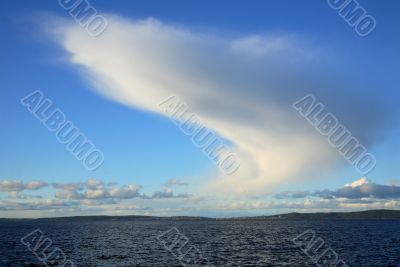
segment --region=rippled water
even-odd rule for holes
[[[129,221],[91,221],[69,222],[32,222],[0,223],[0,266],[42,266],[33,254],[21,243],[20,238],[36,229],[40,229],[43,233],[53,241],[53,247],[59,247],[76,266],[183,266],[160,242],[156,237],[174,226],[184,235],[189,238],[191,244],[199,249],[204,257],[215,266],[222,266],[232,263],[236,266],[316,266],[309,257],[302,252],[291,240],[308,229],[313,229],[318,237],[322,238],[349,266],[400,266],[400,221],[316,221],[318,222],[259,220],[237,221],[233,220],[213,221],[204,220],[182,221],[133,220]]]

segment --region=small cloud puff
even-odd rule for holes
[[[22,181],[18,180],[1,180],[0,183],[0,191],[5,192],[20,192],[26,190],[37,190],[42,188],[48,186],[48,184],[44,182],[37,181],[33,181],[28,183],[23,183]]]

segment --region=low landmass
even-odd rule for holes
[[[345,220],[352,219],[363,220],[367,219],[382,220],[400,220],[400,210],[386,210],[382,209],[380,210],[372,210],[352,212],[331,212],[323,213],[325,212],[311,213],[297,213],[297,212],[272,216],[268,216],[268,218],[273,219],[283,219],[288,220],[293,219],[300,220],[298,219],[311,220],[320,220],[324,219],[327,220]]]
[[[346,212],[328,212],[306,213],[298,213],[296,212],[284,214],[265,216],[243,217],[221,218],[200,217],[186,216],[158,217],[156,216],[139,216],[135,215],[125,216],[82,216],[64,217],[48,218],[26,219],[14,219],[0,218],[0,222],[25,221],[35,222],[50,221],[66,221],[70,222],[77,221],[115,221],[144,220],[175,220],[179,221],[188,220],[306,220],[310,221],[315,220],[400,220],[400,210],[366,210],[368,211]]]

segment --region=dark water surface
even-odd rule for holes
[[[243,221],[229,220],[210,221],[206,220],[164,221],[151,220],[83,221],[69,222],[14,222],[0,223],[0,266],[44,266],[25,245],[19,239],[38,228],[53,242],[52,247],[59,247],[71,261],[77,266],[184,266],[158,241],[157,236],[174,226],[189,239],[189,243],[198,249],[206,259],[215,266],[317,266],[292,240],[307,229],[311,229],[343,259],[348,266],[400,266],[400,221],[355,220],[321,221],[308,222],[304,221],[252,220]],[[56,262],[47,264],[49,266],[59,266]]]

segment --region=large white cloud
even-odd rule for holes
[[[353,133],[367,146],[371,140],[367,139],[374,134],[370,128],[381,121],[379,117],[360,120],[368,111],[350,105],[355,98],[361,106],[368,101],[359,96],[345,84],[335,87],[332,81],[322,75],[330,69],[321,62],[321,49],[299,37],[288,35],[258,35],[226,37],[203,33],[197,33],[177,27],[167,25],[153,19],[130,21],[116,16],[108,15],[109,26],[106,32],[97,38],[89,37],[77,24],[67,23],[55,30],[57,39],[70,55],[71,62],[84,67],[86,75],[99,93],[125,105],[153,112],[160,113],[157,105],[171,95],[177,95],[200,117],[204,125],[233,143],[234,149],[241,161],[241,168],[231,176],[212,177],[208,183],[208,193],[210,188],[219,191],[247,193],[265,193],[277,183],[298,177],[310,171],[328,166],[337,158],[336,153],[310,126],[293,112],[290,105],[308,92],[319,92],[325,104],[336,103],[332,108],[342,114],[344,122],[356,121]],[[379,108],[375,107],[374,112],[379,114]]]

